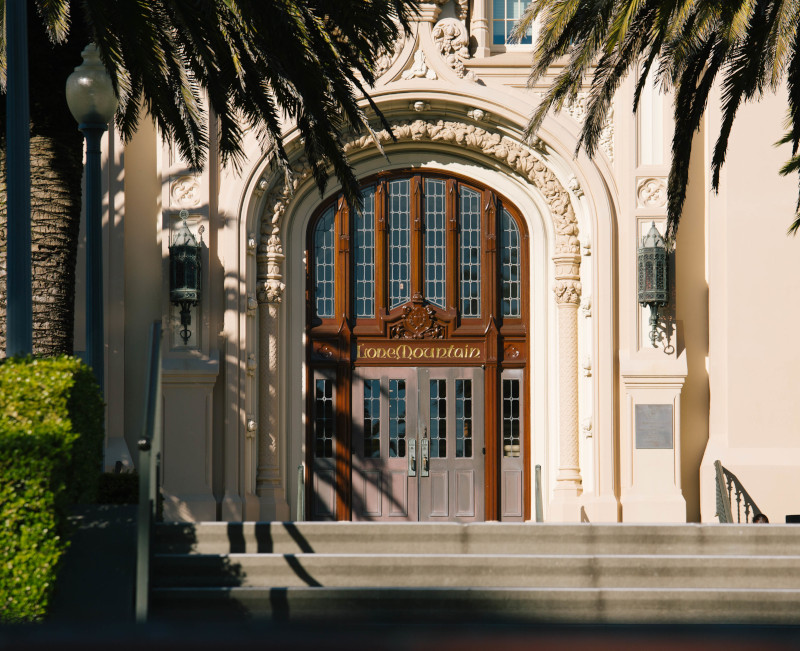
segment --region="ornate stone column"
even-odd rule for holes
[[[471,36],[476,40],[476,48],[473,56],[477,58],[489,57],[490,53],[490,37],[489,20],[487,16],[486,0],[477,0],[473,3],[470,27]]]
[[[577,314],[580,303],[581,290],[580,275],[580,254],[571,253],[558,253],[554,256],[556,285],[555,294],[558,312],[559,390],[559,464],[550,519],[557,521],[581,521],[580,497],[582,490],[579,460],[578,331]]]
[[[285,285],[282,281],[281,266],[284,256],[279,236],[273,232],[259,248],[258,259],[258,324],[259,328],[258,417],[258,461],[256,479],[256,491],[260,504],[259,520],[289,520],[290,513],[282,483],[279,452],[280,446],[279,419],[280,408],[278,390],[278,323],[279,307]]]

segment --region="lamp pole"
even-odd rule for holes
[[[104,330],[103,307],[102,228],[101,139],[116,110],[117,102],[112,83],[100,59],[98,50],[94,44],[89,44],[82,53],[83,61],[67,79],[66,92],[68,106],[86,140],[85,195],[86,235],[86,344],[87,362],[92,369],[101,391],[104,391]]]
[[[6,131],[7,153],[7,235],[6,356],[32,354],[31,231],[30,204],[30,137],[26,0],[8,0],[5,4],[7,48],[7,112]]]

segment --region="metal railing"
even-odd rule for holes
[[[301,463],[298,467],[297,480],[297,510],[296,521],[305,521],[305,464]]]
[[[142,435],[138,441],[139,503],[137,523],[137,562],[135,596],[135,614],[137,623],[147,621],[149,606],[151,547],[153,524],[156,519],[159,504],[161,445],[162,438],[161,409],[161,344],[162,334],[161,323],[157,321],[151,326],[148,358],[147,387]]]
[[[541,465],[537,464],[535,467],[535,521],[539,523],[544,521],[543,518],[543,502],[542,495],[541,472]]]
[[[718,459],[714,464],[716,479],[716,514],[720,523],[750,523],[754,517],[762,512],[735,475],[721,465]],[[733,511],[735,503],[735,520]],[[741,519],[744,514],[744,520]]]

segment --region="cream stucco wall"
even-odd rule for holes
[[[708,246],[709,326],[710,437],[701,475],[702,489],[710,489],[711,464],[717,458],[740,479],[760,508],[775,522],[782,522],[785,515],[799,512],[794,489],[800,468],[800,403],[797,399],[796,371],[800,362],[800,352],[793,342],[800,311],[800,259],[797,240],[785,234],[793,218],[797,194],[797,179],[778,176],[778,170],[790,155],[790,147],[773,145],[782,136],[786,105],[784,93],[764,96],[758,103],[741,107],[732,134],[718,195],[709,195],[707,215]],[[720,121],[718,103],[713,103],[707,119],[708,149]],[[702,498],[703,520],[712,520],[714,513],[713,494],[706,490]]]

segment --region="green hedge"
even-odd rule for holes
[[[77,358],[63,356],[54,358],[13,358],[5,360],[0,364],[0,428],[25,429],[54,426],[58,431],[70,431],[76,436],[71,445],[70,480],[67,485],[67,500],[73,503],[91,503],[95,501],[103,457],[103,438],[104,406],[91,370]]]
[[[66,508],[70,503],[94,501],[102,462],[103,404],[91,372],[79,360],[64,357],[51,359],[9,359],[0,364],[0,622],[38,621],[45,616],[54,585],[59,561],[66,548]]]

